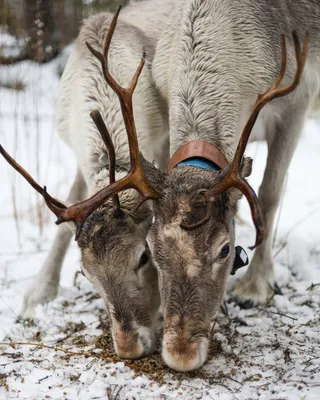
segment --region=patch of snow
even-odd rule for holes
[[[6,32],[3,32],[0,28],[0,47],[2,55],[3,55],[7,57],[15,57],[19,55],[23,46],[25,42],[24,39],[18,38]]]

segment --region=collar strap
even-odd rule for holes
[[[191,166],[202,169],[218,171],[221,168],[219,167],[214,163],[206,159],[199,157],[193,157],[186,160],[184,160],[178,163],[176,167],[182,166],[185,165]]]
[[[228,164],[228,162],[226,158],[220,150],[211,144],[205,141],[199,140],[195,140],[189,142],[182,146],[174,153],[169,162],[168,169],[169,171],[179,164],[185,160],[196,157],[200,157],[203,159],[211,161],[214,164],[220,169],[224,169]]]

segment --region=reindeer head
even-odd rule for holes
[[[131,211],[137,204],[137,197],[127,191],[121,199],[123,204],[128,208],[120,207],[120,202],[117,196],[112,201],[108,201],[92,212],[84,223],[82,229],[72,220],[67,225],[75,232],[82,257],[82,273],[98,290],[104,300],[111,319],[111,326],[114,345],[117,356],[134,359],[152,353],[155,347],[158,313],[160,301],[157,272],[152,262],[146,239],[147,234],[152,222],[152,215],[149,205],[145,204],[136,212]],[[0,152],[3,156],[37,191],[43,195],[50,209],[58,207],[67,211],[67,207],[47,194],[46,189],[39,186],[27,172],[11,158],[0,144]],[[110,156],[110,178],[112,174],[112,159]]]
[[[232,269],[235,256],[234,231],[233,220],[241,194],[238,189],[232,188],[219,196],[210,208],[209,222],[190,230],[184,225],[205,219],[208,206],[206,197],[219,183],[221,173],[188,166],[179,166],[165,176],[160,197],[154,203],[154,222],[149,232],[147,239],[158,273],[164,320],[163,357],[167,365],[179,371],[187,371],[201,366],[206,359],[212,318],[218,313],[224,292],[227,278]],[[245,159],[241,169],[241,177],[247,177],[251,171],[251,159]]]
[[[82,257],[82,273],[98,290],[104,300],[110,316],[113,341],[117,355],[124,358],[137,358],[152,353],[154,349],[156,339],[157,319],[160,302],[157,272],[152,262],[151,257],[146,241],[146,236],[151,224],[151,214],[149,206],[141,207],[137,213],[123,207],[120,212],[115,213],[113,205],[107,202],[102,206],[93,212],[86,221],[79,237],[78,242]],[[127,205],[128,201],[122,197],[120,202]]]

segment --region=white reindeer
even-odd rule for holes
[[[279,290],[275,281],[272,254],[272,238],[274,217],[278,206],[286,173],[300,135],[306,115],[319,92],[320,72],[320,4],[318,0],[181,0],[171,15],[170,21],[158,44],[153,66],[153,74],[158,87],[169,106],[171,172],[151,181],[162,195],[154,202],[155,221],[150,230],[147,239],[159,274],[160,290],[164,315],[163,358],[168,365],[177,370],[189,370],[200,367],[206,361],[211,320],[218,312],[235,255],[233,221],[241,190],[249,200],[258,234],[257,245],[268,232],[266,238],[256,250],[246,275],[236,285],[232,294],[246,306],[267,302]],[[267,164],[259,195],[261,214],[252,189],[242,179],[250,175],[251,161],[242,157],[248,136],[263,105],[253,133],[265,138],[269,148]],[[305,38],[308,29],[308,37],[301,51],[299,41]],[[239,151],[235,152],[240,135],[244,131]],[[272,98],[287,95],[268,103]],[[265,93],[257,102],[257,95]],[[310,47],[305,61],[308,42]],[[241,180],[237,169],[241,169]]]
[[[84,274],[96,287],[104,299],[112,320],[112,333],[116,352],[120,357],[135,358],[152,352],[155,346],[157,313],[160,303],[156,270],[151,262],[146,244],[146,236],[151,223],[151,210],[147,203],[136,212],[138,198],[133,190],[120,197],[120,210],[117,197],[104,203],[90,215],[77,239],[82,255],[82,269]],[[106,142],[112,157],[112,147],[103,120],[106,122],[116,152],[115,178],[119,179],[128,173],[133,155],[130,148],[130,157],[125,125],[117,96],[105,81],[99,60],[89,51],[86,42],[95,51],[103,49],[105,37],[108,31],[109,37],[105,40],[110,42],[116,19],[111,30],[112,14],[104,13],[92,17],[84,22],[62,77],[57,110],[57,126],[60,136],[76,155],[79,168],[66,203],[73,203],[83,199],[87,189],[90,196],[109,184],[109,168],[114,167],[112,159],[108,160]],[[109,49],[105,51],[106,68],[121,85],[128,85],[134,74],[142,54],[146,52],[147,65],[142,73],[134,94],[134,113],[141,149],[150,161],[155,160],[160,167],[165,167],[168,160],[168,132],[166,111],[152,79],[151,66],[157,40],[164,29],[174,1],[170,0],[149,0],[127,6],[122,13]],[[57,296],[61,267],[77,221],[73,221],[59,226],[53,245],[42,268],[25,296],[22,314],[22,318],[33,318],[36,305],[51,301]],[[26,177],[24,172],[1,147],[2,154]],[[105,139],[103,140],[89,114],[95,109],[93,117]],[[46,192],[33,181],[40,193],[48,200]],[[54,205],[65,206],[61,203],[53,200]]]

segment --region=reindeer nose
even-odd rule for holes
[[[144,352],[142,348],[136,346],[135,348],[122,347],[118,345],[115,344],[115,350],[118,357],[126,359],[138,359],[144,356]]]
[[[119,357],[127,359],[137,359],[147,355],[153,352],[154,348],[154,341],[153,337],[151,330],[147,332],[145,329],[143,333],[128,334],[122,331],[116,333],[114,341],[115,352]]]
[[[166,335],[164,337],[162,355],[164,362],[171,368],[177,371],[181,372],[185,372],[193,370],[198,368],[202,366],[206,360],[208,351],[208,338],[201,338],[194,342],[190,342],[183,340],[179,340],[179,338],[167,338]]]

